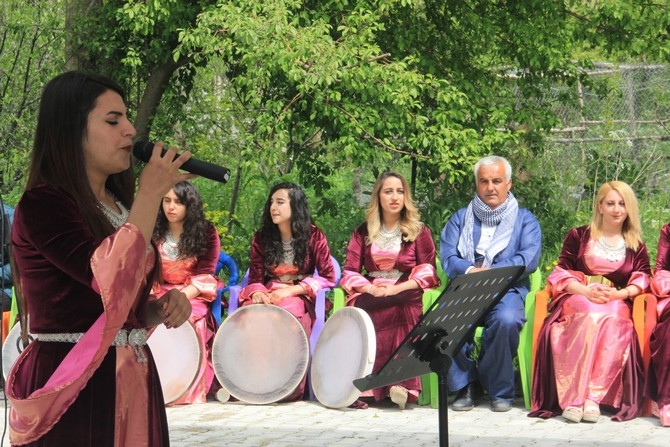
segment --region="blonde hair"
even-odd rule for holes
[[[603,218],[598,209],[598,205],[601,204],[607,194],[613,190],[620,194],[624,201],[627,213],[627,217],[623,224],[622,231],[626,247],[636,250],[642,242],[642,232],[637,199],[632,189],[627,183],[620,181],[613,181],[604,184],[600,187],[595,200],[592,213],[592,218],[590,223],[591,239],[597,239],[602,233],[602,228]]]
[[[366,219],[368,234],[365,244],[370,245],[377,238],[381,230],[383,216],[379,198],[382,186],[385,180],[391,177],[397,178],[401,181],[404,192],[404,206],[400,213],[399,228],[403,236],[403,240],[407,242],[411,242],[415,240],[423,228],[423,224],[420,220],[420,214],[413,200],[408,182],[401,174],[392,171],[388,171],[381,174],[374,184],[370,202],[366,212]]]

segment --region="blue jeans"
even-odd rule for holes
[[[527,289],[523,287],[510,289],[486,317],[481,343],[480,353],[477,362],[470,357],[474,346],[472,339],[466,342],[460,352],[453,358],[449,371],[447,383],[450,391],[460,390],[470,383],[479,380],[492,401],[503,400],[511,402],[514,398],[514,371],[513,360],[516,355],[519,343],[519,334],[526,320],[524,306]]]

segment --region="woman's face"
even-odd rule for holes
[[[622,227],[628,215],[625,202],[622,196],[616,190],[610,190],[598,205],[598,209],[603,218],[603,224],[606,225],[618,227]]]
[[[185,219],[187,210],[186,205],[182,203],[172,188],[163,198],[162,205],[162,209],[169,223],[174,223],[183,222]]]
[[[380,205],[384,215],[399,215],[404,208],[404,190],[403,185],[400,179],[394,176],[390,176],[383,181],[379,194]]]
[[[89,114],[87,132],[83,142],[84,158],[86,166],[86,170],[89,175],[99,175],[104,177],[121,172],[129,168],[133,141],[136,131],[134,127],[127,117],[127,109],[120,95],[114,91],[109,90],[98,97],[95,107]]]
[[[283,223],[290,223],[292,215],[291,210],[289,194],[287,189],[279,189],[273,193],[270,199],[270,207],[269,209],[271,218],[274,224],[279,225]]]

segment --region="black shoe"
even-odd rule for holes
[[[505,412],[509,411],[512,407],[512,403],[508,401],[504,400],[495,400],[491,402],[491,411],[496,412]]]
[[[481,395],[481,393],[476,383],[474,382],[469,384],[458,392],[455,399],[452,404],[452,409],[455,411],[469,411],[473,409]]]

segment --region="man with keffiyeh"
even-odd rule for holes
[[[440,258],[445,272],[450,279],[460,275],[492,268],[511,266],[525,266],[526,270],[519,281],[512,285],[505,295],[486,316],[479,357],[476,361],[471,356],[473,344],[471,339],[454,358],[449,371],[448,386],[449,390],[459,390],[451,408],[457,411],[469,411],[475,406],[482,393],[482,388],[487,391],[491,404],[491,411],[501,412],[510,410],[515,393],[513,359],[517,351],[520,332],[526,320],[524,308],[525,298],[529,290],[529,275],[537,268],[541,251],[541,231],[538,221],[530,211],[520,207],[512,192],[512,167],[504,157],[488,156],[479,160],[474,167],[477,194],[467,207],[456,212],[441,231]]]

